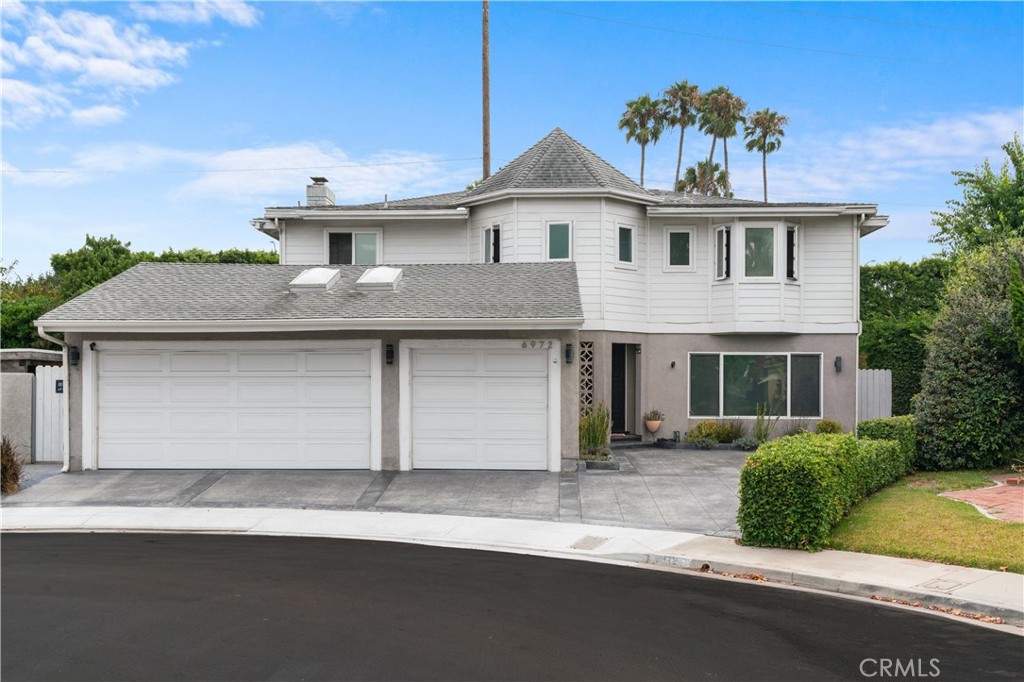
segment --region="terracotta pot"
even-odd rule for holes
[[[657,432],[661,427],[663,422],[660,420],[646,420],[645,425],[646,429],[653,434]]]

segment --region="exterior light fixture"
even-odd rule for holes
[[[842,371],[842,356],[836,356],[834,363],[835,371],[838,373]]]
[[[80,350],[78,346],[68,346],[68,361],[70,366],[78,366],[80,359]]]
[[[385,363],[388,365],[394,365],[394,344],[385,344]]]
[[[569,365],[573,364],[574,351],[572,343],[566,343],[564,349],[565,364]]]

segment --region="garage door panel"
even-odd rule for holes
[[[286,351],[256,350],[201,351],[103,352],[99,354],[98,415],[98,466],[107,468],[369,468],[374,432],[371,426],[370,351]]]
[[[209,381],[197,382],[180,380],[171,384],[169,388],[169,401],[173,404],[185,404],[192,405],[202,403],[208,403],[220,405],[230,401],[232,397],[231,384],[227,381]]]
[[[484,371],[491,374],[508,374],[516,376],[530,375],[547,377],[548,362],[547,353],[535,352],[522,352],[520,353],[488,353],[484,355],[483,362]]]
[[[477,458],[477,447],[475,442],[461,442],[457,440],[441,439],[434,440],[425,438],[416,442],[416,467],[421,469],[438,468],[476,468]]]
[[[539,434],[545,434],[547,422],[547,415],[531,413],[519,414],[509,412],[503,413],[488,413],[484,412],[478,429],[482,435],[489,435],[521,439],[524,433]]]
[[[453,379],[444,379],[433,377],[420,377],[414,382],[413,391],[413,400],[418,405],[429,405],[440,401],[446,404],[459,404],[474,405],[478,400],[478,383],[474,381],[469,381]]]
[[[227,353],[212,353],[188,352],[170,354],[170,373],[197,373],[214,372],[223,373],[230,370],[231,356]]]
[[[482,399],[490,403],[520,403],[528,405],[539,405],[546,413],[547,399],[547,389],[546,382],[533,381],[516,379],[495,379],[483,384]]]
[[[415,372],[419,374],[438,374],[451,375],[469,374],[477,372],[478,354],[474,352],[434,351],[418,351],[416,355]]]
[[[118,404],[137,405],[141,403],[162,403],[164,399],[163,383],[129,383],[112,381],[101,385],[99,397],[101,402],[108,404]]]

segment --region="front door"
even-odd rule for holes
[[[636,346],[632,344],[613,344],[611,356],[611,406],[612,432],[620,434],[632,432],[634,424],[635,396],[635,364]]]

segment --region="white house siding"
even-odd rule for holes
[[[493,202],[470,208],[470,222],[471,228],[468,236],[469,262],[481,262],[483,257],[483,248],[481,242],[482,231],[486,228],[498,225],[501,232],[501,262],[516,262],[516,246],[515,237],[516,229],[514,211],[515,204],[513,199]]]
[[[469,262],[469,247],[465,220],[393,220],[383,221],[361,220],[333,221],[288,221],[285,226],[281,262],[289,265],[322,264],[327,262],[324,233],[328,228],[342,230],[348,229],[382,231],[381,262],[392,264],[435,263],[460,263]]]
[[[645,207],[608,199],[604,205],[604,228],[602,232],[604,287],[604,319],[609,322],[645,323],[648,319],[648,231]],[[617,263],[618,226],[628,226],[634,228],[634,262],[632,266]],[[583,290],[581,280],[581,296]]]
[[[708,321],[710,310],[712,259],[709,249],[711,243],[708,237],[708,220],[703,218],[686,218],[667,220],[652,219],[648,244],[647,274],[649,279],[650,317],[651,323],[674,324],[702,323]],[[668,229],[691,229],[693,233],[691,258],[693,272],[666,271],[665,236]],[[727,319],[732,320],[730,299]]]
[[[857,236],[850,216],[812,221],[805,221],[805,228],[801,229],[802,257],[800,270],[803,304],[803,322],[808,323],[836,323],[857,321],[856,302],[858,297],[855,253]]]

